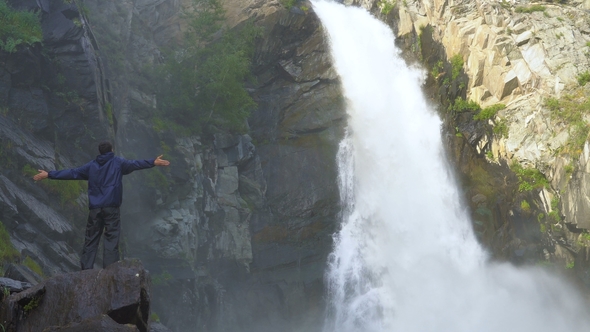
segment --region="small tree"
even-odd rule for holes
[[[13,53],[17,51],[18,46],[23,45],[31,45],[42,41],[42,32],[39,17],[36,13],[24,11],[17,11],[9,7],[5,0],[0,0],[0,49],[9,53]]]
[[[218,0],[194,0],[195,12],[185,14],[190,26],[185,38],[185,46],[169,52],[166,63],[159,68],[159,76],[164,78],[158,86],[158,95],[159,106],[165,117],[180,125],[189,126],[194,130],[199,131],[205,126],[213,125],[239,132],[247,130],[244,125],[249,113],[256,105],[245,88],[245,82],[251,77],[250,70],[251,60],[254,50],[254,42],[260,31],[248,23],[240,29],[228,30],[221,29],[225,16],[225,12]]]

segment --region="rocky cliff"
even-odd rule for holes
[[[93,158],[98,140],[112,139],[117,153],[128,158],[151,158],[162,153],[173,163],[169,169],[133,174],[125,178],[123,214],[123,255],[140,258],[153,277],[152,309],[164,324],[176,331],[266,331],[320,328],[323,312],[323,277],[325,261],[331,247],[331,236],[337,224],[338,202],[335,159],[336,150],[344,126],[342,100],[317,18],[310,11],[286,7],[277,1],[224,2],[228,15],[227,27],[239,29],[245,19],[263,28],[263,36],[258,40],[252,70],[257,79],[250,91],[258,106],[249,119],[250,132],[244,136],[221,131],[211,135],[193,136],[159,128],[153,119],[158,106],[153,84],[147,81],[149,66],[161,62],[164,48],[182,41],[186,26],[181,13],[192,8],[191,1],[50,1],[12,2],[17,9],[40,11],[45,43],[20,51],[3,64],[3,107],[7,110],[1,120],[3,144],[13,163],[3,166],[2,220],[16,249],[40,264],[46,276],[77,270],[85,217],[84,187],[73,187],[69,196],[64,190],[33,183],[29,178],[36,168],[52,169],[75,166]]]
[[[140,258],[153,277],[151,310],[173,331],[234,331],[319,330],[323,315],[323,274],[339,212],[335,153],[345,125],[343,102],[321,28],[308,2],[250,1],[224,0],[227,16],[226,29],[240,29],[247,20],[264,29],[257,42],[251,70],[257,79],[248,88],[258,106],[249,118],[247,135],[227,131],[198,135],[161,128],[154,120],[158,104],[149,68],[163,61],[165,48],[182,43],[186,25],[182,13],[192,10],[192,2],[180,0],[116,0],[96,1],[27,0],[9,2],[18,9],[40,11],[44,43],[0,56],[0,137],[3,157],[0,172],[0,217],[16,249],[39,264],[47,276],[76,270],[84,226],[86,204],[83,185],[53,186],[29,180],[37,168],[53,169],[83,164],[94,157],[98,140],[113,139],[117,154],[130,158],[152,158],[162,153],[173,162],[169,169],[144,171],[126,177],[123,211],[124,256]],[[527,1],[388,1],[344,1],[367,8],[392,26],[409,62],[420,62],[427,69],[426,92],[440,109],[451,159],[457,164],[479,237],[498,258],[527,263],[552,264],[587,281],[588,232],[586,188],[589,151],[585,100],[590,34],[585,2],[531,4]]]

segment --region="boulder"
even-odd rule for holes
[[[101,316],[97,316],[86,320],[80,323],[74,323],[67,326],[59,327],[50,327],[43,330],[43,332],[79,332],[98,331],[121,332],[135,332],[139,331],[137,327],[133,325],[127,324],[119,324],[106,314]]]
[[[22,292],[13,294],[3,300],[0,313],[0,318],[7,332],[70,331],[148,331],[148,322],[150,302],[150,277],[139,260],[126,260],[112,264],[104,269],[95,269],[59,275],[48,279]],[[117,329],[105,328],[114,324],[111,320],[116,322]],[[129,323],[134,327],[124,327]]]

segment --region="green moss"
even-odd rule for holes
[[[480,121],[484,120],[488,120],[494,117],[497,113],[499,111],[507,107],[503,104],[496,104],[485,108],[475,115],[474,115],[473,119],[476,120]]]
[[[540,226],[540,232],[542,233],[546,233],[547,231],[546,225],[543,223],[541,223]]]
[[[463,69],[464,61],[461,55],[460,54],[456,54],[450,59],[452,70],[452,80],[453,80],[457,79]]]
[[[529,212],[531,209],[530,205],[527,200],[522,200],[520,205],[522,210],[526,212]]]
[[[475,165],[469,172],[469,186],[473,187],[476,192],[480,193],[486,197],[488,201],[493,201],[498,194],[498,188],[495,184],[495,180],[492,174],[487,171],[480,165]]]
[[[539,11],[544,12],[546,9],[546,7],[541,5],[532,5],[530,6],[519,6],[515,8],[515,12],[520,13],[531,13]]]
[[[42,42],[42,32],[40,22],[39,15],[35,13],[23,11],[16,11],[9,7],[5,0],[0,0],[0,49],[10,53],[14,53],[20,45],[30,45]]]
[[[586,71],[577,76],[577,79],[580,86],[585,86],[586,84],[586,83],[590,82],[590,72],[588,71]]]
[[[40,276],[44,276],[43,270],[39,264],[28,256],[23,260],[23,265],[27,266],[29,268]]]
[[[482,110],[479,104],[474,101],[471,100],[467,101],[460,97],[457,97],[454,102],[454,103],[449,106],[449,110],[455,113],[469,112],[478,113]]]
[[[378,4],[378,7],[381,8],[381,13],[385,15],[387,15],[392,11],[395,6],[397,2],[396,0],[380,0]]]
[[[528,192],[540,188],[549,187],[549,183],[544,174],[535,168],[523,168],[519,163],[515,162],[511,165],[511,168],[514,172],[518,178],[518,187],[520,192]]]
[[[442,72],[443,74],[444,64],[442,60],[439,60],[432,68],[430,72],[431,75],[433,79],[438,80]]]
[[[150,320],[153,322],[160,322],[160,319],[158,315],[154,312],[153,311],[150,315]]]
[[[157,285],[167,285],[169,281],[173,279],[173,277],[168,271],[164,270],[161,274],[157,274],[152,277],[152,284]]]
[[[164,192],[168,192],[169,187],[169,183],[167,177],[162,172],[160,168],[157,168],[144,173],[146,177],[146,183],[149,187],[160,190]]]
[[[590,132],[590,125],[586,122],[586,118],[590,111],[590,99],[587,98],[584,89],[578,89],[575,95],[567,95],[559,99],[553,98],[549,98],[545,101],[545,105],[550,111],[552,119],[557,122],[561,122],[567,125],[569,136],[564,148],[564,152],[572,154],[574,157],[579,155],[581,152]]]
[[[114,124],[114,117],[112,105],[111,103],[107,102],[105,106],[105,112],[110,126],[112,127]]]
[[[10,237],[3,223],[0,221],[0,265],[4,265],[6,263],[17,261],[20,256],[20,252],[14,248],[10,240]]]
[[[23,306],[23,310],[26,312],[29,312],[34,309],[38,307],[41,301],[41,297],[43,296],[34,296],[30,301]]]
[[[286,8],[289,9],[295,6],[298,1],[299,0],[279,0],[282,5]]]

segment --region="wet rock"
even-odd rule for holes
[[[171,330],[162,324],[160,323],[151,323],[150,326],[149,332],[172,332],[172,330]]]
[[[31,288],[32,286],[31,284],[27,282],[23,282],[16,280],[8,278],[0,277],[0,290],[5,291],[3,290],[7,290],[11,293],[20,292],[27,289]]]
[[[88,270],[60,275],[51,278],[25,291],[11,295],[3,301],[0,316],[1,321],[5,322],[6,331],[25,332],[32,332],[43,331],[47,327],[53,326],[56,331],[82,331],[79,326],[90,328],[113,323],[103,318],[105,314],[118,324],[130,324],[142,332],[148,331],[148,321],[150,302],[149,283],[149,274],[138,260],[126,260],[112,264],[104,269]],[[135,329],[121,329],[115,331],[132,331]],[[92,331],[87,329],[83,331]]]
[[[5,277],[35,285],[42,281],[43,278],[26,266],[21,264],[7,264],[5,267]]]
[[[103,315],[84,320],[79,323],[74,323],[67,326],[61,327],[50,327],[43,330],[43,332],[81,332],[98,331],[121,332],[136,332],[140,331],[136,326],[129,324],[119,324],[107,315]]]

